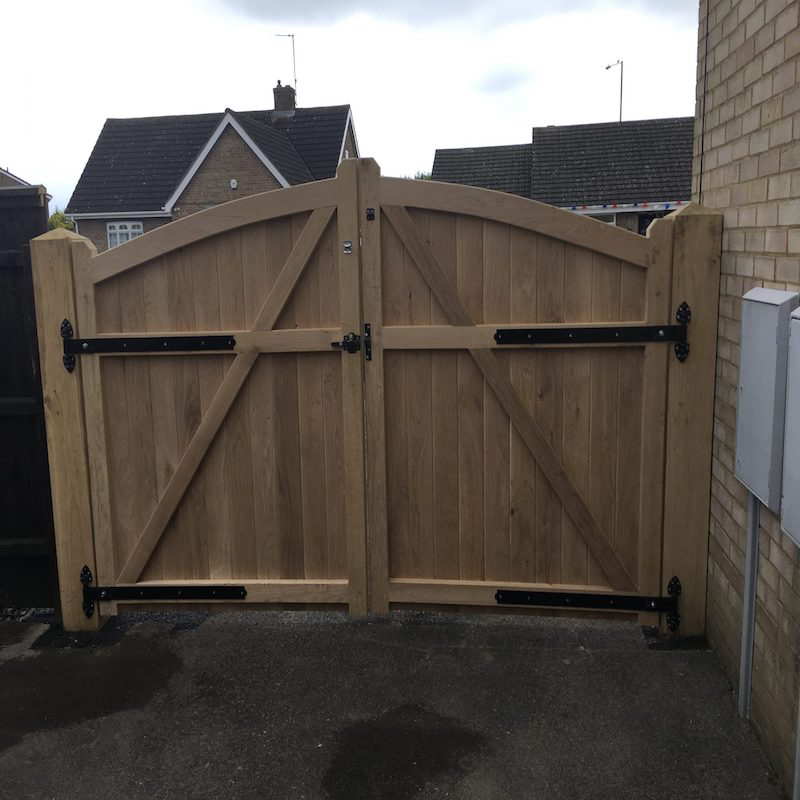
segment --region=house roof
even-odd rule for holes
[[[90,213],[156,211],[164,206],[224,117],[226,112],[219,113],[107,120],[100,134],[66,210],[70,213]],[[291,184],[333,177],[337,168],[350,107],[338,106],[298,109],[288,115],[267,111],[231,112],[263,154]]]
[[[1,175],[10,180],[23,187],[28,187],[32,185],[5,169],[0,168],[0,175]]]
[[[436,150],[432,173],[432,180],[463,184],[502,191],[529,197],[530,193],[531,163],[531,144]]]
[[[560,207],[689,199],[691,195],[691,168],[694,120],[690,117],[534,128],[532,144],[523,145],[436,151],[432,179],[507,191]],[[522,174],[527,170],[527,183]]]

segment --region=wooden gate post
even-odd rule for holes
[[[692,204],[672,216],[674,230],[671,298],[673,315],[681,302],[686,301],[690,306],[692,317],[688,325],[689,357],[682,363],[670,353],[668,384],[664,510],[664,528],[662,593],[673,574],[679,577],[682,585],[679,607],[681,622],[679,630],[680,635],[702,635],[705,630],[705,617],[714,395],[720,265],[722,215]]]
[[[81,323],[77,316],[73,254],[73,244],[80,243],[92,249],[88,240],[64,229],[55,229],[31,241],[32,268],[52,499],[62,620],[65,630],[94,630],[100,626],[99,613],[87,619],[82,610],[81,568],[86,565],[96,574],[83,393],[79,362],[72,373],[66,370],[63,361],[63,344],[60,332],[62,320],[69,319],[77,336]]]

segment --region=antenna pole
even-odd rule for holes
[[[293,73],[295,93],[297,90],[296,62],[295,49],[295,36],[292,32],[292,34],[276,34],[277,37],[287,38],[291,38],[292,47],[293,69]]]
[[[619,121],[622,122],[622,113],[623,91],[623,76],[624,64],[623,60],[618,60],[618,61],[608,65],[604,68],[607,70],[615,66],[620,65],[620,90],[619,113]]]

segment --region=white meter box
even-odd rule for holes
[[[769,508],[777,514],[780,510],[789,329],[790,313],[798,307],[799,293],[757,288],[745,293],[742,303],[741,343],[737,416],[735,476]]]
[[[786,402],[786,417],[784,447],[783,483],[781,517],[782,529],[800,546],[800,309],[791,314],[788,363],[788,372]]]

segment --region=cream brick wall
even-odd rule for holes
[[[218,139],[211,151],[172,209],[176,219],[209,207],[253,194],[280,188],[280,184],[230,125]],[[230,182],[233,177],[238,181],[237,189],[231,189]]]
[[[91,240],[99,253],[108,249],[107,240],[107,231],[106,226],[107,222],[116,222],[124,220],[114,219],[81,219],[76,221],[77,225],[77,232]],[[142,222],[144,234],[173,220],[163,217],[138,219],[134,213],[123,221]]]
[[[707,624],[708,637],[734,684],[738,683],[747,493],[733,476],[740,331],[741,295],[754,286],[800,289],[800,87],[798,3],[785,0],[701,0],[699,12],[697,103],[693,193],[704,205],[724,211],[724,223],[712,473]],[[800,653],[800,560],[796,546],[780,531],[779,520],[765,510],[762,514],[751,721],[787,788],[791,787],[798,695],[798,668]],[[704,147],[700,185],[701,141]],[[706,65],[706,28],[708,32],[708,56]],[[705,116],[702,109],[705,82]]]

